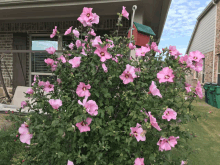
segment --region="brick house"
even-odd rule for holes
[[[132,13],[132,6],[137,4],[137,9],[135,14],[134,21],[151,27],[156,35],[155,38],[159,42],[162,33],[167,15],[172,0],[93,0],[43,0],[4,0],[0,2],[0,56],[6,55],[2,60],[2,72],[4,81],[7,87],[13,87],[13,91],[18,86],[31,86],[34,75],[40,75],[40,78],[52,75],[52,73],[47,72],[46,65],[43,61],[48,53],[44,50],[54,44],[58,51],[58,56],[62,54],[62,46],[67,45],[71,42],[71,36],[63,36],[60,38],[55,37],[51,39],[50,35],[56,25],[62,35],[70,26],[77,27],[82,24],[77,19],[81,14],[83,7],[89,7],[93,8],[93,12],[100,16],[100,23],[96,26],[97,30],[97,35],[108,34],[115,30],[118,17],[117,16],[117,12],[122,12],[122,6],[126,6],[126,10],[129,12],[130,20],[122,18],[123,27],[120,28],[119,35],[125,35],[130,26],[130,22]],[[4,61],[13,80],[11,81],[3,64]],[[44,49],[39,50],[38,46],[43,43]]]
[[[186,53],[187,54],[188,54],[193,51],[199,50],[201,53],[205,55],[205,59],[203,61],[203,69],[200,73],[193,71],[192,70],[192,74],[188,74],[186,77],[186,82],[191,84],[191,85],[195,87],[197,85],[197,81],[200,81],[202,88],[205,83],[209,82],[214,83],[219,83],[220,85],[220,56],[219,58],[220,52],[220,4],[219,0],[212,0],[198,17],[197,20],[194,30],[187,48]],[[204,88],[203,91],[204,93]]]

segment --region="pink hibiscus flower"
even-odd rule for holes
[[[174,147],[177,143],[176,139],[179,139],[179,136],[175,137],[174,136],[170,136],[168,139],[164,138],[161,137],[157,144],[158,146],[159,144],[159,150],[161,151],[165,150],[166,151],[171,150],[171,147]]]
[[[19,127],[19,131],[18,129],[20,136],[20,141],[23,143],[29,144],[30,146],[30,140],[31,140],[33,136],[34,135],[29,133],[29,129],[27,128],[25,124],[21,124],[21,127]]]
[[[134,78],[137,78],[137,75],[135,73],[135,67],[132,66],[128,64],[127,63],[125,71],[120,75],[120,79],[124,81],[123,82],[124,84],[128,84],[129,82],[133,82]]]
[[[57,78],[58,85],[59,84],[62,82],[60,78]]]
[[[92,29],[87,33],[93,36],[96,36],[96,32],[95,34],[94,29]]]
[[[151,50],[152,49],[157,52],[161,53],[161,51],[159,50],[157,45],[156,42],[152,42],[151,46]]]
[[[75,37],[79,38],[80,33],[79,32],[77,29],[75,29],[72,31]]]
[[[158,73],[157,74],[157,78],[159,79],[159,83],[166,82],[173,82],[173,78],[176,77],[172,74],[173,72],[173,70],[168,67],[166,67],[162,69],[163,70]]]
[[[104,63],[102,63],[102,67],[105,73],[106,72],[107,74],[108,70],[108,69]]]
[[[81,57],[74,57],[74,58],[68,61],[72,66],[72,68],[76,68],[80,66],[81,61]]]
[[[99,22],[99,17],[96,13],[92,13],[92,9],[94,8],[89,8],[85,7],[84,6],[83,11],[80,16],[77,20],[81,22],[82,23],[84,27],[89,26],[91,27],[93,23],[98,24]]]
[[[139,56],[145,56],[146,53],[150,51],[150,48],[149,47],[141,46],[142,47],[136,50],[136,54],[134,55]]]
[[[126,7],[123,6],[122,12],[122,16],[128,19],[129,21],[129,14],[126,10]]]
[[[75,42],[77,48],[81,47],[82,45],[81,41],[80,40],[76,40],[76,44]]]
[[[150,117],[150,121],[151,125],[159,131],[163,130],[161,129],[156,121],[156,117],[155,119],[151,114],[151,112],[148,112],[148,113]]]
[[[54,85],[52,83],[51,85],[49,81],[46,81],[44,84],[44,90],[45,92],[49,92],[54,91]]]
[[[54,30],[53,28],[53,32],[50,36],[50,38],[52,38],[56,35],[57,31],[57,27],[56,25]]]
[[[32,88],[29,88],[26,93],[29,94],[33,94],[34,92]]]
[[[182,160],[181,163],[181,165],[183,165],[187,164],[187,162]]]
[[[91,39],[90,42],[92,42],[92,46],[95,47],[99,46],[99,43],[102,44],[102,40],[101,42],[100,36],[96,36],[94,40]]]
[[[134,46],[133,43],[129,43],[129,49],[132,50],[136,48],[135,44]]]
[[[144,165],[144,158],[136,158],[135,160],[135,164],[133,165]]]
[[[170,121],[172,119],[176,120],[177,113],[172,109],[168,108],[167,108],[162,117],[162,119],[167,119],[167,121]]]
[[[67,165],[74,165],[74,163],[72,161],[68,160]]]
[[[198,51],[194,51],[189,53],[189,57],[188,58],[192,61],[199,62],[202,58],[206,58],[205,57],[202,53],[197,50]]]
[[[162,98],[162,94],[161,96],[159,89],[157,89],[157,86],[156,86],[154,81],[152,81],[150,88],[149,87],[150,93],[148,93],[154,95],[152,96],[156,96],[156,95],[160,97],[161,98]]]
[[[111,54],[107,52],[107,48],[109,47],[105,46],[102,48],[101,46],[97,46],[97,48],[94,53],[95,54],[96,54],[101,58],[100,61],[103,62],[104,62],[108,59],[112,58],[112,55]]]
[[[111,42],[106,44],[108,48],[113,48],[114,46],[114,44],[112,40],[106,39],[107,42]],[[110,43],[111,43],[111,44],[110,45]]]
[[[185,82],[185,86],[187,86],[185,88],[187,92],[187,93],[191,92],[191,87],[193,87],[189,84]]]
[[[180,63],[182,64],[187,61],[187,60],[189,56],[187,54],[185,55],[180,57],[179,62]]]
[[[79,97],[84,97],[84,96],[88,97],[92,94],[89,92],[90,87],[91,88],[90,84],[86,85],[84,84],[86,83],[81,82],[80,83],[77,87],[76,92]]]
[[[57,59],[62,61],[62,63],[66,63],[66,60],[64,56],[62,55],[58,58]]]
[[[89,125],[91,124],[92,118],[89,118],[89,116],[86,120],[87,124],[83,121],[79,123],[76,123],[76,125],[80,131],[80,133],[90,131],[90,129]]]
[[[74,44],[72,43],[70,43],[68,47],[72,50],[73,50]]]
[[[85,107],[87,112],[92,116],[96,116],[98,113],[98,106],[95,101],[91,100],[89,100],[89,101],[85,103]]]
[[[71,33],[72,29],[73,26],[72,25],[69,29],[68,28],[64,34],[65,35],[67,35]]]
[[[176,48],[176,46],[169,46],[169,52],[173,57],[174,55],[175,59],[180,55],[183,55],[180,53],[179,52]]]
[[[59,107],[62,106],[62,100],[58,99],[54,100],[55,99],[50,99],[49,101],[50,105],[54,108],[52,109],[58,110]]]
[[[44,86],[45,84],[45,82],[43,81],[39,81],[38,84],[39,88],[40,86]]]
[[[195,92],[201,100],[203,98],[203,94],[200,82],[199,80],[197,83],[197,85],[195,89]]]
[[[44,62],[48,65],[46,66],[52,66],[54,64],[54,60],[49,58],[45,59],[44,58]]]
[[[45,50],[50,54],[54,54],[56,50],[54,47],[50,47],[46,49]]]
[[[27,107],[27,102],[23,101],[22,100],[21,104],[22,110],[26,105]]]
[[[130,127],[131,131],[131,133],[129,134],[134,135],[138,142],[141,141],[145,141],[146,139],[145,135],[142,134],[144,130],[142,129],[140,124],[138,122],[136,126],[137,127]]]

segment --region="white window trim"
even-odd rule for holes
[[[29,53],[29,87],[31,87],[31,76],[34,75],[49,75],[47,76],[52,75],[56,75],[53,73],[49,73],[35,72],[31,72],[31,53]],[[32,50],[32,36],[50,36],[50,34],[30,34],[29,37],[29,49]],[[63,36],[62,34],[59,38],[58,36],[58,50],[62,50],[62,37],[63,39],[62,35]],[[63,54],[60,52],[61,53],[56,53],[58,56],[59,57]]]

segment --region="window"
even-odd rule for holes
[[[202,79],[202,83],[204,83],[205,73],[205,58],[203,58],[203,66]]]

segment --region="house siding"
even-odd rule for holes
[[[41,22],[37,22],[9,23],[11,22],[4,23],[0,23],[0,49],[3,50],[13,50],[13,33],[19,32],[23,32],[28,34],[27,37],[27,50],[31,49],[30,48],[29,42],[30,34],[51,34],[55,26],[57,26],[57,28],[61,34],[65,32],[70,26],[77,27],[81,24],[80,22],[76,21],[71,21],[65,20],[67,21],[45,22],[47,21]],[[3,61],[6,61],[6,64],[12,79],[13,75],[13,55],[12,53],[8,53],[7,52],[6,57],[3,58],[2,63],[2,69],[4,81],[6,85],[6,87],[12,87],[11,83],[10,85],[10,80],[4,65]],[[100,23],[95,27],[99,30],[106,29],[104,30],[109,30],[111,31],[116,29],[117,18],[113,16],[114,17],[104,20],[100,20]],[[123,26],[124,27],[120,27],[119,36],[126,36],[127,31],[130,26],[130,21],[124,18],[122,22]],[[29,86],[29,55],[27,55],[26,76],[26,86]],[[0,53],[1,56],[4,53]],[[2,86],[1,82],[0,86]]]
[[[213,44],[214,45],[215,27],[215,20],[216,10],[216,6],[213,6],[208,13],[201,19],[199,23],[195,34],[189,49],[188,53],[194,51],[198,50],[203,53],[203,54],[208,53],[214,50]]]

